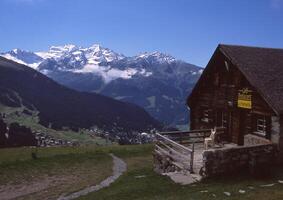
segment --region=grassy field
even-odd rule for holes
[[[109,187],[80,198],[84,200],[90,199],[103,200],[108,199],[115,200],[150,199],[159,200],[198,199],[203,200],[216,199],[267,200],[278,200],[283,199],[283,184],[277,182],[283,179],[283,170],[274,170],[273,176],[262,179],[256,179],[249,176],[225,177],[209,180],[199,183],[187,186],[182,186],[174,183],[167,177],[159,175],[153,172],[152,165],[152,145],[119,146],[97,147],[93,147],[39,148],[37,152],[39,159],[35,160],[31,159],[31,152],[36,151],[31,148],[5,149],[0,150],[0,196],[1,194],[1,186],[14,186],[16,188],[20,185],[31,185],[49,180],[52,184],[46,188],[17,199],[55,199],[61,194],[76,191],[89,185],[97,184],[112,173],[112,161],[108,153],[113,153],[124,160],[128,166],[128,171]],[[229,192],[232,196],[226,196],[223,192]],[[245,190],[244,194],[239,193],[239,190]],[[270,186],[266,185],[276,183]],[[262,187],[264,185],[268,186]]]
[[[33,148],[24,148],[2,149],[0,151],[0,199],[6,197],[13,197],[13,195],[22,196],[18,199],[57,199],[62,194],[67,194],[84,188],[90,185],[97,184],[112,174],[112,159],[106,151],[94,147],[76,148],[67,147],[61,148],[38,148],[38,151]],[[31,153],[37,151],[38,159],[32,159]],[[2,194],[1,191],[7,191]]]
[[[80,198],[82,200],[103,200],[107,199],[116,200],[128,200],[136,199],[140,200],[144,199],[165,200],[178,200],[189,199],[194,200],[223,199],[260,200],[278,200],[283,199],[283,184],[278,183],[278,180],[283,180],[283,171],[277,170],[273,177],[270,177],[262,179],[257,179],[247,176],[243,176],[220,178],[212,180],[207,180],[202,183],[187,186],[183,186],[174,183],[167,177],[159,175],[153,172],[152,163],[152,158],[151,154],[152,150],[152,146],[133,146],[131,147],[123,147],[113,150],[115,154],[126,161],[128,165],[128,171],[119,179],[108,188],[103,189],[99,191]],[[269,187],[260,187],[263,185],[270,184],[273,183],[277,183],[273,186]],[[230,192],[232,196],[226,196],[223,192]],[[239,190],[245,190],[244,194],[239,193]]]

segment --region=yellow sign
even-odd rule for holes
[[[237,104],[238,102],[238,107],[242,108],[251,109],[252,107],[252,98],[251,100],[252,96],[251,93],[252,91],[247,88],[243,88],[245,89],[239,90],[238,95],[238,99]]]

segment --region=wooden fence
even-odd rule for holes
[[[205,137],[209,137],[211,130],[209,129],[203,129],[201,130],[184,131],[162,132],[156,134],[156,138],[155,153],[165,159],[169,160],[171,164],[182,170],[188,171],[193,174],[194,155],[195,149],[195,143],[203,143]],[[225,129],[221,127],[217,129],[217,136],[223,134]]]

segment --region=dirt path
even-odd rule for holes
[[[59,187],[65,183],[76,182],[77,178],[76,176],[70,175],[66,176],[66,175],[44,176],[38,179],[30,181],[29,182],[25,181],[21,182],[22,183],[14,184],[0,185],[0,200],[11,200],[16,198],[20,198],[25,196],[39,193],[44,191],[51,187]],[[113,175],[107,178],[99,184],[94,186],[91,186],[75,193],[68,195],[64,194],[58,199],[73,199],[78,197],[100,189],[108,186],[118,178],[127,168],[126,163],[114,155],[110,154],[113,160],[113,165],[112,169],[113,171],[112,173]]]
[[[124,161],[112,154],[110,154],[113,159],[113,175],[107,178],[97,185],[91,186],[79,191],[66,196],[62,196],[57,199],[60,200],[69,200],[77,198],[81,196],[83,196],[91,192],[94,192],[99,190],[105,187],[107,187],[123,174],[126,170],[127,169],[127,165]]]
[[[39,181],[31,182],[25,182],[18,184],[0,186],[0,199],[3,200],[10,200],[27,195],[37,192],[41,191],[55,184],[57,185],[64,184],[64,182],[72,180],[72,179],[75,180],[75,178],[70,176],[71,177],[56,177],[52,176],[54,177],[47,177],[43,178]]]

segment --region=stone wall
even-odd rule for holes
[[[277,116],[272,116],[271,119],[271,139],[272,143],[277,143],[277,144],[279,143],[280,129],[280,125],[279,120],[281,119]]]
[[[279,124],[280,124],[279,128],[280,132],[279,133],[278,144],[280,153],[279,158],[282,164],[283,164],[283,116],[281,115],[279,119]]]
[[[242,170],[246,171],[250,170],[252,172],[257,169],[261,169],[261,167],[273,164],[276,162],[277,152],[278,152],[276,144],[264,144],[266,145],[244,146],[239,146],[227,148],[208,150],[203,152],[203,163],[202,176],[209,177],[224,174],[238,173]]]
[[[180,170],[173,164],[173,160],[168,156],[158,153],[155,150],[153,153],[153,159],[154,171],[160,174],[171,172],[178,171]]]
[[[270,144],[271,142],[271,141],[265,138],[251,134],[248,134],[244,136],[244,145],[246,146],[250,146],[264,144]]]

